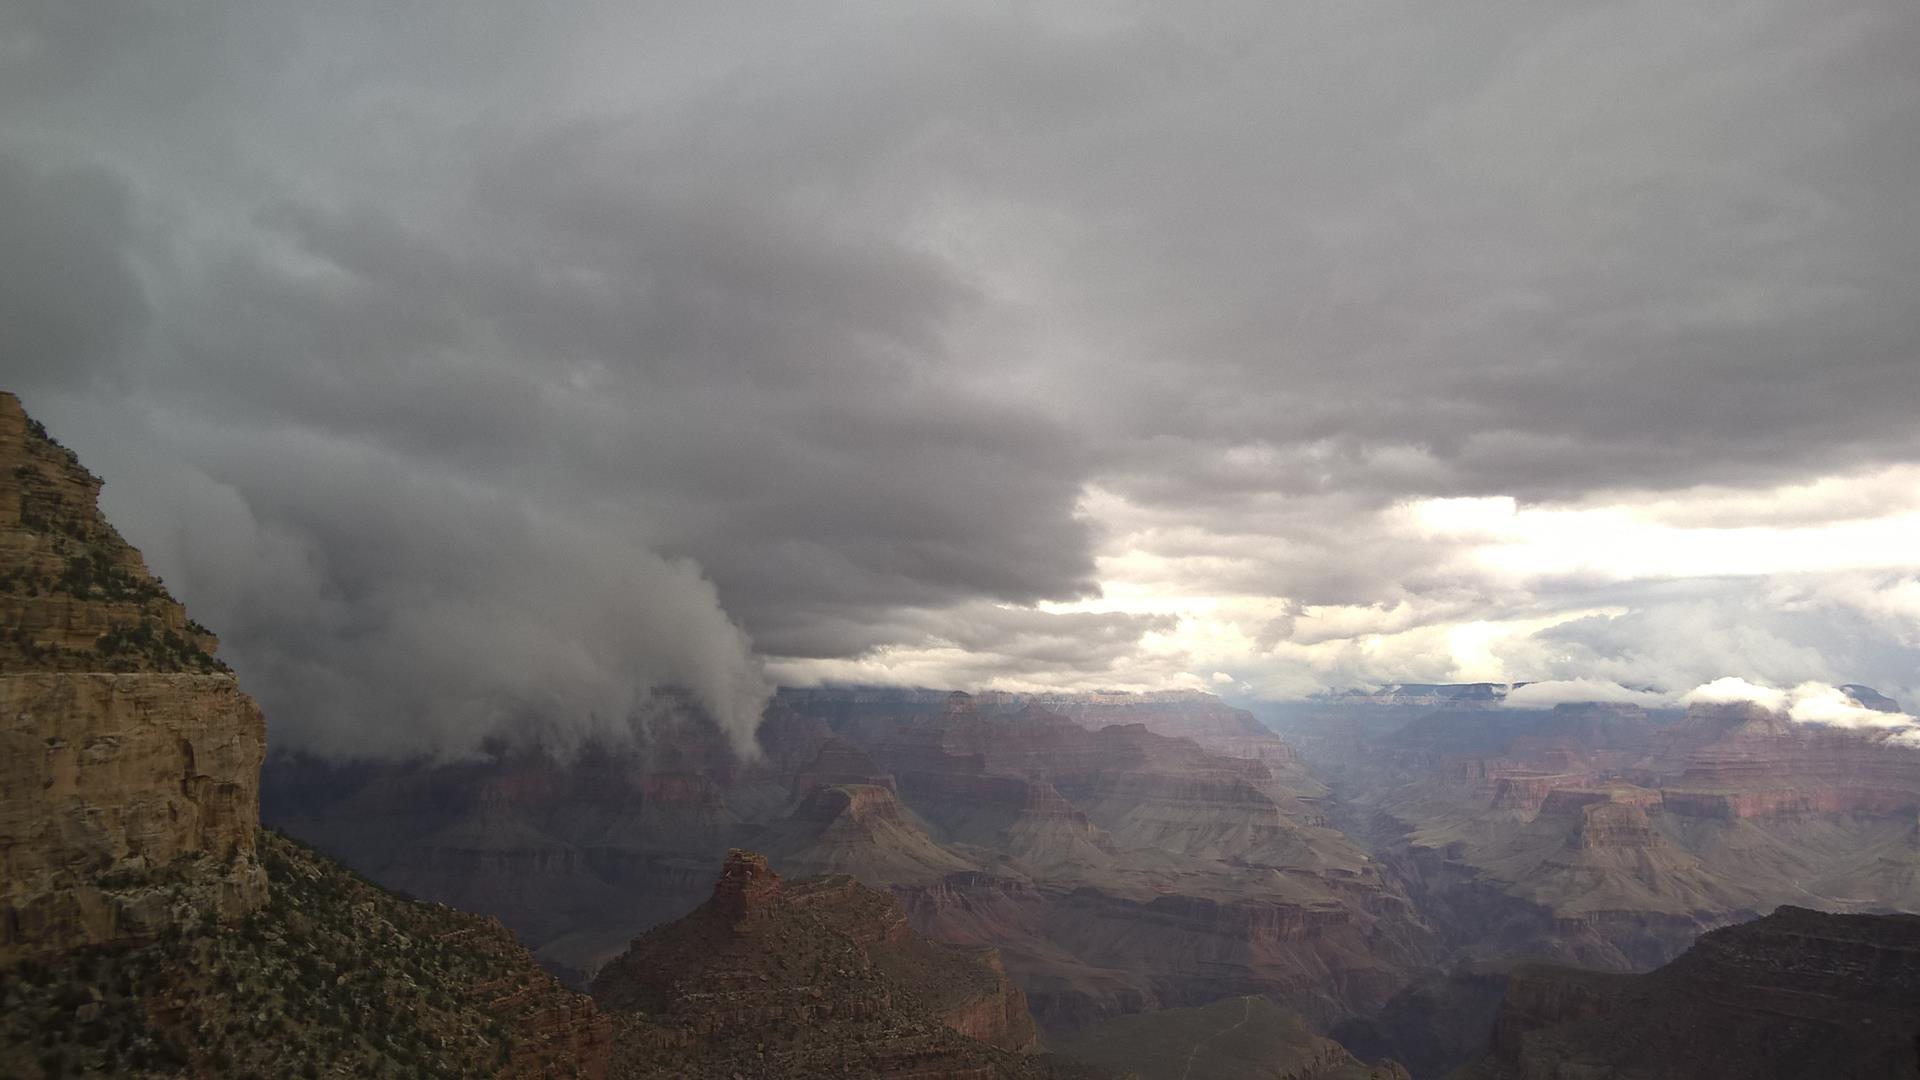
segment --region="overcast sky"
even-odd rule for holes
[[[770,683],[836,679],[977,687],[1211,687],[1248,698],[1391,680],[1595,678],[1677,690],[1726,676],[1774,687],[1857,680],[1911,696],[1920,679],[1920,22],[1910,0],[1203,4],[120,3],[17,0],[0,8],[0,379],[107,480],[106,509],[206,624],[269,713],[279,745],[380,752],[459,747],[503,723],[575,730],[625,715],[655,682],[683,683],[743,732]]]

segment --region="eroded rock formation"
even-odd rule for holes
[[[264,903],[267,885],[253,854],[265,733],[260,710],[212,654],[216,639],[193,622],[96,508],[100,482],[26,416],[15,396],[0,392],[0,792],[0,963],[54,955],[78,945],[151,938],[168,925],[205,917],[231,924]]]
[[[1343,797],[1342,820],[1400,873],[1431,922],[1468,955],[1485,959],[1547,958],[1617,970],[1645,970],[1675,957],[1707,929],[1756,917],[1782,903],[1839,911],[1920,910],[1920,863],[1908,842],[1920,801],[1920,751],[1882,732],[1805,724],[1755,705],[1697,706],[1683,713],[1651,714],[1632,705],[1563,705],[1552,710],[1401,706],[1369,702],[1320,702],[1285,717],[1286,729]],[[1885,700],[1855,686],[1858,700]]]
[[[350,769],[287,760],[274,764],[273,819],[409,891],[500,915],[557,968],[587,973],[618,951],[635,930],[682,915],[697,905],[728,846],[754,846],[791,875],[842,874],[897,896],[920,933],[941,941],[995,947],[1049,1029],[1062,1031],[1120,1013],[1169,1005],[1199,1005],[1231,994],[1272,993],[1322,1022],[1377,1006],[1424,960],[1431,938],[1392,876],[1327,821],[1326,789],[1251,717],[1203,694],[1048,696],[1069,717],[1024,696],[892,690],[781,690],[760,728],[761,761],[733,761],[715,729],[695,715],[649,726],[636,753],[596,750],[566,762],[528,750],[483,763]]]
[[[1577,1075],[1716,1080],[1821,1077],[1893,1077],[1920,1074],[1920,916],[1831,915],[1785,906],[1765,919],[1712,931],[1673,963],[1646,975],[1621,975],[1544,966],[1525,966],[1515,972],[1493,1027],[1489,1051],[1463,1074],[1467,1080],[1540,1080]]]
[[[709,901],[681,920],[647,931],[595,976],[593,992],[600,1004],[624,1014],[630,1028],[656,1032],[635,1046],[666,1048],[657,1060],[637,1051],[627,1063],[644,1075],[706,1076],[1041,1077],[1072,1070],[1066,1064],[1027,1056],[1038,1040],[1024,997],[1008,978],[992,951],[931,943],[913,932],[896,900],[843,876],[786,881],[759,854],[737,849],[729,853]]]

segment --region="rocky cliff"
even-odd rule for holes
[[[223,669],[212,654],[218,641],[186,616],[184,609],[148,571],[140,555],[97,510],[101,482],[24,411],[16,395],[0,391],[0,629],[0,672],[34,671],[203,672]]]
[[[1700,1080],[1826,1077],[1903,1077],[1920,1075],[1920,916],[1829,915],[1785,906],[1765,919],[1712,931],[1673,963],[1646,975],[1619,975],[1540,966],[1515,971],[1484,1056],[1461,1074],[1466,1080],[1546,1080],[1570,1076]]]
[[[73,1075],[207,1076],[260,1075],[607,1076],[615,1027],[587,998],[560,987],[498,921],[392,895],[296,843],[258,829],[264,725],[260,711],[214,654],[215,638],[192,621],[96,508],[99,483],[22,412],[14,397],[0,393],[0,1005],[0,1075],[27,1078]]]
[[[622,1063],[635,1076],[860,1076],[904,1078],[1045,1077],[1074,1073],[1069,1064],[1027,1055],[1038,1041],[1023,995],[1006,976],[992,951],[934,944],[913,932],[896,900],[843,876],[785,881],[756,852],[730,851],[709,901],[681,920],[647,931],[597,974],[592,989],[599,1003],[624,1015],[631,1030],[652,1031]]]
[[[0,792],[0,964],[51,956],[78,945],[153,939],[168,925],[205,916],[232,925],[265,902],[265,877],[253,854],[265,733],[261,712],[212,654],[216,639],[192,621],[96,508],[100,483],[26,415],[15,397],[0,392]]]

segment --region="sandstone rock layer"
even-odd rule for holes
[[[26,415],[15,397],[0,393],[0,687],[0,964],[57,954],[78,945],[149,939],[167,927],[205,919],[233,923],[265,902],[265,876],[252,856],[266,735],[260,710],[212,655],[215,639],[190,619],[96,507],[100,483]]]
[[[204,912],[229,923],[264,902],[265,880],[251,853],[265,736],[261,712],[230,675],[49,673],[0,676],[0,777],[8,796],[0,805],[0,877],[5,915],[0,925],[0,957],[53,953],[81,944],[150,937],[178,918],[175,901],[145,883],[150,871],[177,869],[201,880]]]

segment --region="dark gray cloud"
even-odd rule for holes
[[[466,714],[613,710],[647,680],[694,681],[732,702],[766,657],[787,671],[904,648],[954,654],[953,678],[1115,669],[1156,618],[1030,610],[1096,594],[1102,546],[1123,532],[1194,583],[1299,605],[1420,603],[1421,620],[1533,611],[1549,601],[1491,585],[1458,563],[1459,545],[1373,526],[1407,498],[1486,494],[1574,504],[1615,492],[1774,484],[1920,458],[1910,405],[1920,391],[1920,205],[1908,191],[1920,160],[1920,18],[1894,0],[1821,11],[1793,4],[1323,5],[574,6],[560,12],[481,2],[426,14],[375,4],[67,5],[34,0],[0,13],[0,309],[7,382],[104,473],[128,529],[213,624],[294,741],[345,746],[408,715],[433,745],[459,744]],[[1096,490],[1129,507],[1121,522],[1085,509]],[[1273,618],[1270,639],[1314,632],[1297,613]],[[566,677],[592,686],[577,702],[553,699]]]
[[[96,370],[112,365],[145,324],[149,311],[144,292],[127,255],[133,231],[125,186],[112,174],[95,168],[43,171],[16,156],[0,156],[0,299],[0,326],[6,326],[4,342],[8,368],[22,384],[62,385],[85,382]]]

